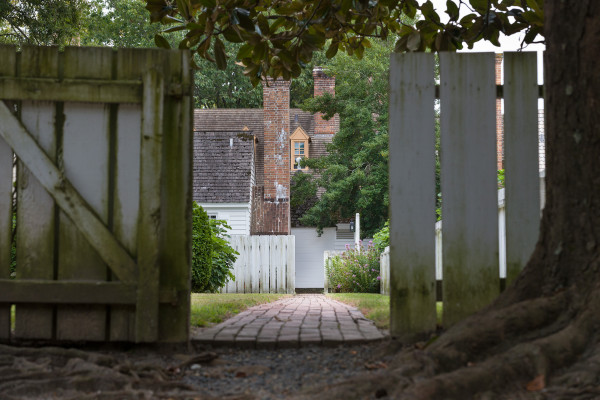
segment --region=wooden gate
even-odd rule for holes
[[[189,53],[180,51],[92,48],[73,48],[25,47],[20,53],[12,46],[0,46],[0,147],[0,340],[172,342],[187,342],[189,327],[189,276],[191,253],[191,78]],[[15,267],[13,273],[8,269],[12,262]]]

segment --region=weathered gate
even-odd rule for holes
[[[19,53],[14,47],[0,47],[0,148],[0,340],[176,342],[187,342],[189,326],[189,276],[191,252],[191,78],[189,53],[180,51],[92,48],[58,48],[26,47]],[[9,267],[16,260],[15,271],[11,279]],[[11,329],[11,309],[14,314],[14,329]]]

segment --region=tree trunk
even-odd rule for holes
[[[329,388],[332,397],[387,395],[398,399],[545,398],[591,399],[600,397],[600,83],[598,68],[600,57],[600,0],[561,1],[547,0],[545,4],[545,34],[547,46],[545,63],[546,157],[546,205],[542,217],[540,239],[529,263],[514,283],[492,305],[454,326],[430,344],[398,353],[391,368],[378,381],[366,380]]]

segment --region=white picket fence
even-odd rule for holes
[[[235,281],[230,281],[221,289],[221,293],[284,293],[293,294],[295,290],[295,236],[264,236],[232,235],[230,241],[231,246],[239,253],[234,268]]]
[[[506,250],[506,225],[505,188],[498,190],[498,211],[499,255],[498,259],[499,263],[499,275],[500,279],[505,279],[507,275]],[[435,277],[437,281],[443,281],[443,271],[442,232],[442,221],[437,221],[435,225]],[[381,279],[380,294],[390,295],[390,254],[389,247],[387,247],[381,255],[380,270],[381,268]],[[540,175],[540,209],[543,209],[545,200],[543,186],[544,188],[544,171]]]
[[[439,104],[440,115],[442,213],[444,218],[442,256],[443,278],[443,325],[448,327],[490,303],[500,292],[499,261],[499,239],[496,148],[496,98],[504,98],[504,139],[506,202],[505,212],[507,284],[517,276],[529,258],[537,240],[540,215],[540,192],[538,162],[538,105],[537,58],[535,53],[504,53],[504,83],[502,89],[497,88],[495,76],[495,55],[491,53],[439,53],[440,82],[436,88],[434,55],[426,53],[393,54],[391,59],[390,76],[390,155],[390,205],[390,274],[391,332],[393,336],[409,338],[419,332],[436,330],[435,149],[435,107]],[[440,90],[436,104],[436,89]]]

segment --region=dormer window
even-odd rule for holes
[[[291,143],[290,149],[291,151],[291,170],[306,170],[309,168],[302,166],[302,160],[309,157],[309,144],[310,138],[302,128],[298,127],[290,137]]]

